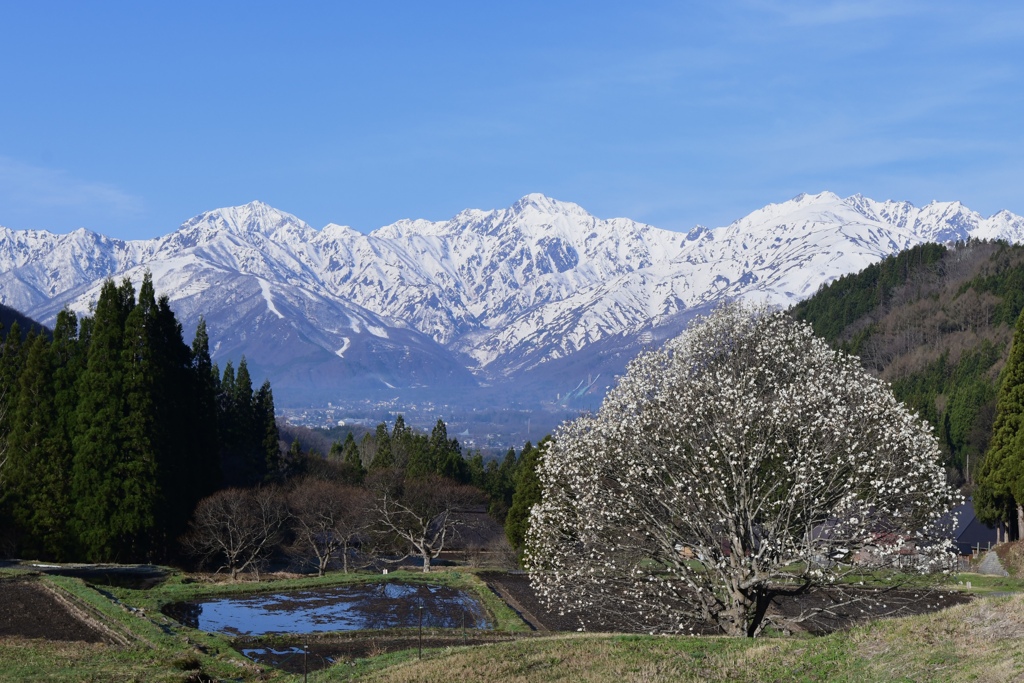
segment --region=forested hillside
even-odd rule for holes
[[[817,332],[837,347],[860,356],[865,366],[890,382],[896,395],[934,425],[947,457],[947,468],[952,482],[971,484],[991,437],[1000,372],[1005,364],[1015,323],[1024,305],[1024,247],[1000,242],[972,241],[948,246],[925,244],[902,252],[855,274],[844,276],[790,310],[795,317],[809,321]]]

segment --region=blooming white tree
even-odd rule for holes
[[[535,589],[550,605],[595,616],[602,613],[638,614],[644,628],[678,632],[696,620],[713,624],[726,634],[754,636],[762,632],[771,600],[835,582],[859,562],[876,568],[905,563],[910,547],[918,569],[936,568],[948,560],[951,542],[938,523],[957,498],[946,482],[932,429],[896,400],[885,383],[865,373],[856,359],[832,350],[805,325],[781,313],[731,304],[693,322],[685,334],[634,360],[597,412],[561,426],[538,468],[544,494],[532,511],[525,558]]]

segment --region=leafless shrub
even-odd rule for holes
[[[349,565],[348,552],[357,538],[367,527],[370,521],[369,515],[370,497],[364,489],[343,485],[335,482],[318,480],[304,480],[288,494],[288,505],[293,523],[295,539],[291,549],[294,554],[315,558],[318,574],[322,577],[333,559],[340,556],[344,571],[348,573]]]
[[[424,572],[429,572],[431,560],[438,557],[442,551],[467,523],[465,517],[455,513],[479,502],[481,494],[478,490],[435,475],[430,475],[420,478],[406,478],[398,470],[385,470],[374,473],[368,482],[373,498],[372,512],[379,538],[389,539],[408,557],[413,555],[422,559]]]
[[[190,525],[190,532],[181,540],[186,549],[203,562],[217,566],[217,572],[227,570],[234,581],[242,571],[252,571],[259,579],[259,573],[274,549],[282,541],[282,532],[288,516],[286,505],[276,488],[268,487],[252,489],[229,488],[217,492],[199,502]]]

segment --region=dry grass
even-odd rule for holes
[[[364,681],[460,683],[500,681],[514,683],[542,683],[567,682],[614,683],[688,681],[975,681],[986,682],[1024,680],[1024,594],[1005,598],[986,598],[937,613],[901,619],[883,620],[847,632],[814,639],[781,638],[752,641],[716,638],[579,635],[529,639],[518,642],[432,653],[423,661],[407,660],[361,677]],[[336,679],[345,680],[340,670]]]
[[[1017,541],[1013,542],[1000,544],[995,547],[995,551],[999,557],[1000,562],[1010,575],[1015,578],[1024,578],[1024,541]]]

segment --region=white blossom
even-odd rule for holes
[[[837,581],[857,561],[877,568],[896,564],[912,542],[918,569],[941,568],[951,544],[935,523],[956,501],[940,463],[938,446],[927,424],[897,401],[885,383],[867,374],[856,359],[832,350],[808,328],[784,315],[730,305],[692,324],[688,331],[662,348],[639,356],[596,413],[563,424],[541,459],[542,500],[532,511],[526,558],[535,588],[550,604],[577,611],[621,610],[623,602],[639,607],[643,629],[681,630],[687,620],[713,621],[726,633],[754,635],[764,626],[758,603],[779,593]]]

